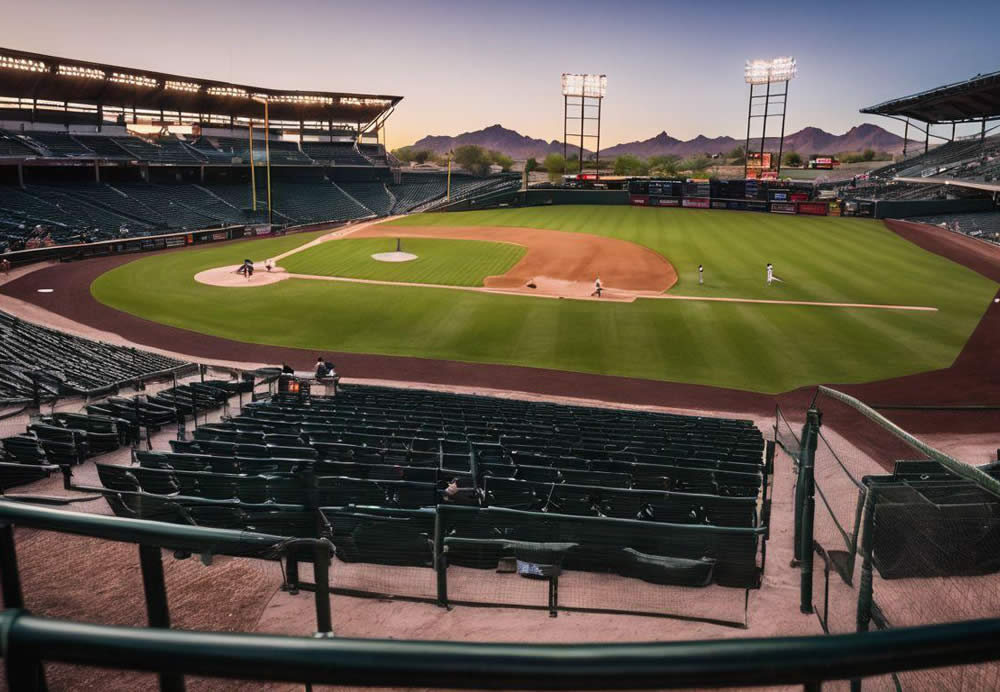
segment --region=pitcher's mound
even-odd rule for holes
[[[378,253],[371,255],[374,260],[384,262],[405,262],[417,259],[417,255],[410,253],[398,251],[392,252]]]

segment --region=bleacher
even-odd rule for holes
[[[267,143],[272,164],[296,164],[309,165],[313,163],[310,157],[300,151],[296,142],[275,139],[271,138]],[[249,138],[217,137],[206,138],[202,137],[198,148],[203,150],[214,141],[215,148],[229,158],[238,158],[245,162],[251,161]],[[261,166],[265,161],[265,142],[263,138],[255,136],[253,144],[253,159]]]
[[[367,182],[363,183],[337,183],[341,189],[363,205],[373,213],[379,216],[389,215],[395,205],[395,201],[386,188],[385,184],[374,182]]]
[[[0,130],[0,157],[15,157],[19,158],[40,156],[41,152],[30,147],[10,133]]]
[[[494,570],[505,558],[540,551],[572,571],[610,572],[657,584],[755,587],[759,582],[758,532],[766,516],[764,442],[760,431],[748,421],[581,407],[474,396],[362,386],[343,386],[334,398],[278,398],[246,405],[241,414],[216,424],[197,427],[192,440],[170,440],[170,450],[136,451],[137,466],[97,466],[109,503],[116,514],[245,530],[265,530],[281,535],[311,537],[325,523],[341,561],[429,567],[434,561],[431,545],[436,513],[441,514],[450,565]],[[310,513],[322,507],[323,523]]]
[[[36,131],[25,132],[24,137],[44,149],[49,156],[60,157],[94,157],[94,152],[68,133],[62,132]]]
[[[85,394],[98,391],[157,372],[183,367],[190,364],[153,353],[78,337],[21,320],[6,313],[0,312],[0,405],[30,401],[35,393],[31,372],[40,372],[39,385],[45,398],[67,394]]]
[[[302,150],[308,157],[317,162],[330,165],[371,166],[371,162],[358,152],[353,142],[315,142],[303,141]]]
[[[964,233],[970,236],[996,243],[1000,243],[1000,211],[987,212],[930,216],[908,218],[907,220],[941,226]]]
[[[849,187],[840,187],[840,194],[845,197],[860,199],[908,200],[944,198],[948,194],[956,194],[955,189],[948,189],[943,185],[923,185],[893,181],[897,178],[921,178],[938,177],[981,182],[992,182],[1000,180],[1000,134],[982,140],[978,137],[948,142],[929,151],[873,170],[868,175],[868,180]]]
[[[283,215],[300,223],[306,223],[324,221],[338,221],[368,217],[372,215],[368,209],[354,201],[336,185],[331,183],[299,183],[290,182],[272,184],[272,203],[275,209],[280,211]]]

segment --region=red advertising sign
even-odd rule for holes
[[[706,198],[685,198],[682,203],[684,207],[697,208],[710,208],[710,199]]]
[[[810,215],[827,215],[829,208],[827,203],[823,202],[800,202],[798,205],[798,213]]]
[[[649,201],[649,197],[645,195],[630,195],[630,204],[637,205],[647,205]]]
[[[809,200],[809,197],[808,193],[790,193],[790,200],[793,201],[800,202]]]

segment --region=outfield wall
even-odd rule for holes
[[[992,199],[943,199],[941,200],[880,200],[875,202],[874,214],[875,218],[901,218],[919,216],[990,211],[995,208]]]

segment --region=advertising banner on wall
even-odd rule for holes
[[[681,204],[681,200],[674,198],[659,198],[655,200],[655,206],[668,207],[679,207]]]
[[[797,206],[795,203],[779,202],[773,202],[770,206],[770,210],[772,213],[795,214],[797,213]]]
[[[685,198],[682,202],[683,207],[696,208],[710,208],[710,198]]]
[[[644,206],[649,203],[649,199],[648,195],[630,195],[629,200],[630,204],[635,205]]]
[[[824,216],[828,214],[828,204],[824,202],[798,202],[798,213],[809,215],[822,215]]]

